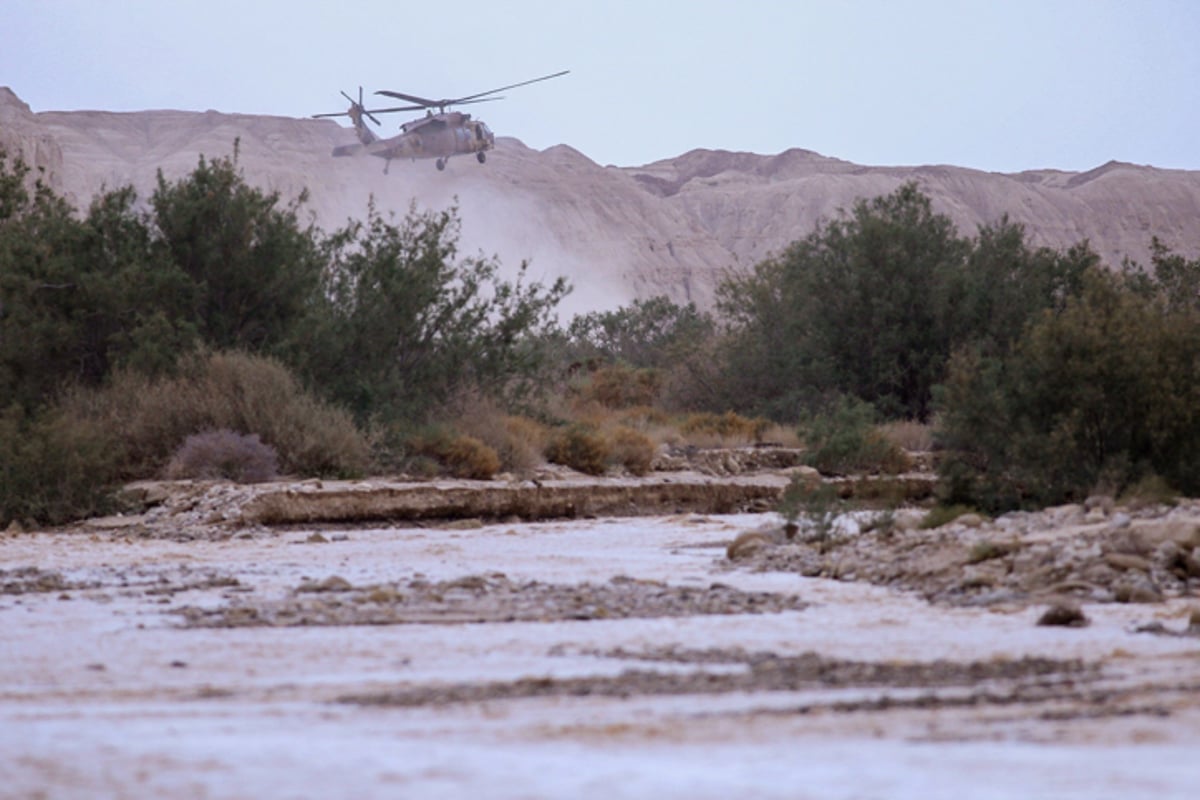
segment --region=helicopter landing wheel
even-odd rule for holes
[[[439,171],[443,171],[446,166],[446,160],[443,158],[438,158],[435,163],[436,167]]]
[[[476,155],[477,161],[481,164],[485,163],[486,159],[486,155],[484,151],[479,151]]]

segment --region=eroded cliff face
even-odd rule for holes
[[[64,163],[62,151],[56,138],[44,128],[26,104],[8,87],[0,86],[0,150],[12,160],[20,158],[31,167],[30,179],[41,178],[57,191],[62,191],[61,177]]]
[[[0,145],[44,169],[51,186],[82,208],[102,189],[132,184],[144,199],[152,193],[160,169],[168,181],[187,174],[201,157],[229,156],[238,142],[239,162],[249,182],[292,199],[307,189],[306,215],[327,231],[364,215],[372,200],[381,212],[403,215],[413,206],[437,209],[456,203],[462,215],[462,253],[498,255],[509,276],[526,260],[531,280],[570,279],[576,290],[564,305],[565,312],[615,307],[634,298],[658,294],[707,306],[726,270],[748,267],[811,232],[816,224],[852,207],[856,200],[888,193],[907,181],[916,181],[964,235],[1005,215],[1025,225],[1033,244],[1064,248],[1085,239],[1114,268],[1127,258],[1147,263],[1151,235],[1191,258],[1200,253],[1200,172],[1168,170],[1111,162],[1083,174],[1049,170],[1004,175],[948,166],[866,167],[795,148],[773,156],[701,150],[639,167],[602,167],[566,145],[535,152],[512,138],[501,138],[483,166],[468,158],[453,159],[445,172],[437,172],[430,161],[394,162],[386,175],[381,160],[369,157],[331,158],[332,148],[355,140],[352,132],[331,121],[204,112],[156,111],[125,113],[89,111],[33,113],[11,90],[0,88]],[[385,125],[381,135],[395,134],[394,125]]]

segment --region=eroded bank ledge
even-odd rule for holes
[[[771,510],[788,482],[788,476],[776,474],[716,478],[698,475],[678,474],[637,480],[615,479],[532,481],[509,482],[467,481],[421,483],[390,483],[382,482],[301,484],[260,492],[241,507],[242,522],[263,525],[469,518],[496,519],[510,517],[538,519],[649,515],[689,512],[718,514]]]

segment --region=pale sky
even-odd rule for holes
[[[9,85],[34,111],[92,109],[128,111],[162,108],[294,116],[345,109],[338,91],[389,89],[429,97],[460,97],[568,68],[570,75],[508,92],[504,101],[467,108],[501,136],[514,136],[535,149],[566,143],[601,164],[636,166],[701,147],[773,154],[795,146],[865,165],[949,164],[1003,172],[1042,168],[1086,170],[1112,159],[1169,168],[1200,169],[1200,0],[1013,0],[979,1],[623,0],[339,0],[0,0],[0,85]],[[383,117],[386,136],[407,116]]]

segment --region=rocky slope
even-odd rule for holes
[[[160,168],[168,179],[187,173],[201,156],[227,156],[238,140],[241,164],[249,181],[292,198],[307,187],[312,219],[326,230],[363,215],[372,197],[380,210],[404,214],[412,204],[438,209],[457,201],[463,221],[462,250],[498,255],[509,272],[528,259],[532,279],[546,280],[565,274],[576,287],[567,311],[612,307],[636,297],[661,293],[707,305],[724,270],[752,264],[801,237],[860,198],[886,193],[913,179],[966,234],[1005,214],[1026,226],[1034,243],[1064,248],[1085,238],[1114,267],[1127,257],[1145,263],[1152,234],[1190,258],[1200,253],[1200,173],[1112,162],[1083,173],[1044,170],[1004,175],[948,166],[865,167],[796,148],[774,156],[701,150],[639,167],[599,166],[577,151],[562,145],[538,152],[503,137],[484,167],[462,157],[439,174],[428,161],[394,163],[386,176],[378,158],[330,158],[331,148],[354,140],[351,132],[331,121],[184,111],[105,112],[91,111],[33,113],[11,90],[0,87],[0,145],[45,169],[50,184],[81,206],[102,188],[132,183],[144,197],[151,192]]]

